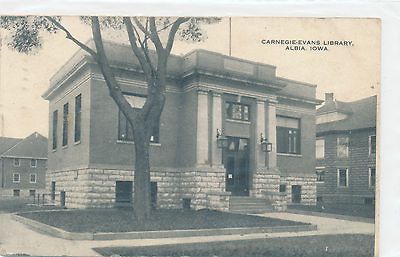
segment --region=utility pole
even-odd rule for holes
[[[2,41],[1,30],[0,32],[0,137],[3,137],[4,135],[4,116],[3,111],[2,94],[2,76],[1,78],[2,72]]]
[[[229,56],[232,56],[232,49],[231,51],[232,45],[232,19],[233,18],[229,17]]]

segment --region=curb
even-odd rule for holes
[[[254,227],[232,228],[202,229],[178,230],[148,231],[125,232],[113,233],[83,233],[69,232],[43,223],[17,215],[13,214],[13,219],[26,225],[33,230],[39,232],[52,236],[70,240],[106,240],[129,239],[146,239],[165,238],[182,237],[205,236],[230,235],[244,234],[267,233],[289,232],[312,231],[317,230],[317,225],[299,225],[287,226],[265,227]]]
[[[300,210],[292,209],[287,209],[286,212],[295,214],[308,215],[316,216],[321,217],[337,219],[346,220],[351,221],[368,223],[375,224],[375,219],[371,218],[366,218],[362,217],[352,216],[345,215],[335,214],[323,212],[317,212]]]

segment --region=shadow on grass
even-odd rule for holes
[[[118,255],[123,256],[218,256],[223,257],[262,256],[285,257],[372,257],[374,250],[374,240],[373,236],[361,235],[327,235],[323,236],[312,236],[288,238],[278,238],[235,241],[188,244],[139,247],[118,247],[96,248],[94,250],[104,256]]]
[[[375,213],[374,206],[370,205],[352,204],[354,205],[346,204],[330,204],[328,205],[324,205],[324,208],[321,207],[321,205],[314,206],[298,205],[288,206],[289,209],[299,210],[333,214],[343,215],[350,216],[366,218],[372,218],[372,220],[375,216]]]
[[[43,210],[56,209],[60,209],[59,207],[53,206],[44,206],[34,205],[33,202],[33,198],[29,198],[7,197],[2,197],[4,198],[0,198],[0,212],[6,213],[23,212],[28,211]]]
[[[134,219],[132,209],[86,209],[84,210],[71,210],[44,212],[38,212],[22,213],[18,215],[28,218],[71,232],[118,232],[141,231],[176,230],[194,229],[256,227],[290,226],[295,225],[307,225],[309,224],[279,219],[237,214],[207,210],[201,210],[197,211],[191,210],[178,210],[162,209],[154,211],[149,219],[144,222],[139,222]]]

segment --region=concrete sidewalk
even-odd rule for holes
[[[55,238],[32,231],[24,225],[12,219],[11,214],[0,214],[0,255],[15,253],[25,253],[31,255],[55,255],[92,256],[99,255],[91,249],[97,247],[124,246],[140,246],[161,245],[191,243],[226,241],[281,237],[289,237],[313,235],[340,234],[352,233],[359,234],[374,234],[374,224],[366,223],[303,215],[288,213],[268,213],[260,215],[262,216],[312,223],[318,226],[318,231],[295,232],[273,233],[266,233],[242,235],[206,236],[196,237],[149,239],[118,240],[106,241],[95,241],[81,240],[77,241]]]

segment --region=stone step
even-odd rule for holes
[[[251,197],[239,196],[235,196],[230,198],[229,205],[229,211],[236,213],[247,214],[257,213],[261,213],[273,211],[273,207],[268,203],[266,199],[260,198]]]
[[[274,210],[271,208],[258,208],[260,209],[243,210],[231,210],[229,211],[233,213],[244,214],[257,214],[269,212],[271,212]]]

